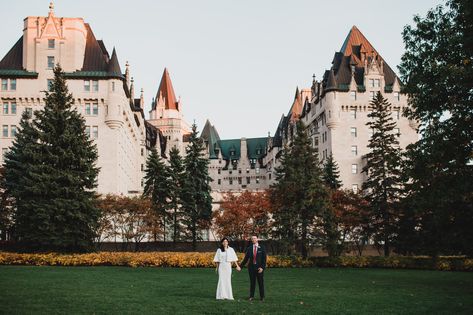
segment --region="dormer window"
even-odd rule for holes
[[[48,49],[54,49],[55,47],[55,39],[48,39]]]
[[[259,155],[260,155],[262,151],[259,147],[257,150],[256,148],[256,154]]]
[[[235,156],[236,155],[236,151],[233,149],[231,150],[230,151],[230,156]]]

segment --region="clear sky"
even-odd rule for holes
[[[393,69],[397,69],[404,47],[401,34],[404,25],[411,24],[414,14],[425,15],[428,9],[445,2],[437,0],[358,1],[280,0],[126,0],[55,0],[55,16],[82,17],[91,25],[97,39],[103,39],[110,53],[115,45],[123,72],[126,59],[130,62],[132,75],[135,80],[135,92],[144,87],[147,116],[152,99],[156,94],[164,67],[169,69],[176,95],[181,97],[183,114],[190,124],[195,120],[200,130],[207,118],[214,124],[222,138],[259,137],[266,136],[269,130],[273,135],[282,113],[287,113],[292,102],[296,87],[310,87],[313,73],[319,80],[325,70],[330,67],[334,52],[339,51],[351,27],[355,24]],[[22,34],[23,20],[26,16],[47,16],[49,0],[0,0],[3,4],[0,13],[2,24],[2,39],[0,43],[0,59],[4,56]]]

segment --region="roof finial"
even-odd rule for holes
[[[49,11],[50,13],[54,13],[54,4],[52,0],[49,5]]]

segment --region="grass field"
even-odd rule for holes
[[[372,269],[268,269],[265,275],[267,297],[265,301],[247,302],[249,283],[246,269],[239,273],[234,270],[233,281],[234,301],[215,301],[217,277],[213,269],[130,268],[124,267],[52,267],[0,266],[0,313],[9,314],[39,313],[46,314],[72,314],[81,313],[88,314],[117,313],[140,314],[319,314],[335,313],[354,314],[434,314],[445,313],[454,314],[473,314],[473,273],[403,270]]]

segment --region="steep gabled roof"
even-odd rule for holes
[[[111,77],[118,77],[122,78],[123,77],[117,56],[115,48],[113,48],[112,56],[111,57],[108,64],[107,69],[107,74]]]
[[[20,37],[20,38],[0,62],[0,69],[17,70],[23,70],[22,60],[23,56],[23,36]]]
[[[333,71],[333,77],[329,71],[325,73],[323,81],[324,91],[335,90],[348,90],[353,75],[356,83],[361,88],[364,83],[365,61],[370,62],[374,60],[379,64],[382,64],[385,83],[386,86],[392,86],[397,76],[394,72],[379,54],[371,43],[366,38],[356,26],[353,26],[349,32],[341,48],[340,52],[335,52],[332,64],[331,71]],[[352,66],[354,71],[352,73]]]
[[[218,133],[214,126],[212,125],[211,124],[209,120],[207,120],[205,125],[201,133],[201,138],[202,138],[208,143],[209,155],[210,158],[218,158],[218,151],[220,148],[218,144],[219,144],[220,138]]]
[[[87,30],[87,34],[85,52],[83,66],[81,70],[84,71],[107,71],[107,61],[103,50],[101,46],[95,37],[89,24],[85,22],[85,26]],[[108,51],[106,54],[108,55]]]
[[[158,102],[162,97],[165,105],[165,109],[170,109],[179,110],[177,101],[168,70],[165,68],[162,76],[159,88],[156,95],[155,102],[153,105],[153,109],[155,109]]]
[[[303,103],[302,102],[302,96],[297,86],[296,90],[294,100],[292,105],[288,114],[288,116],[292,122],[293,122],[299,118],[301,116],[302,112]]]

